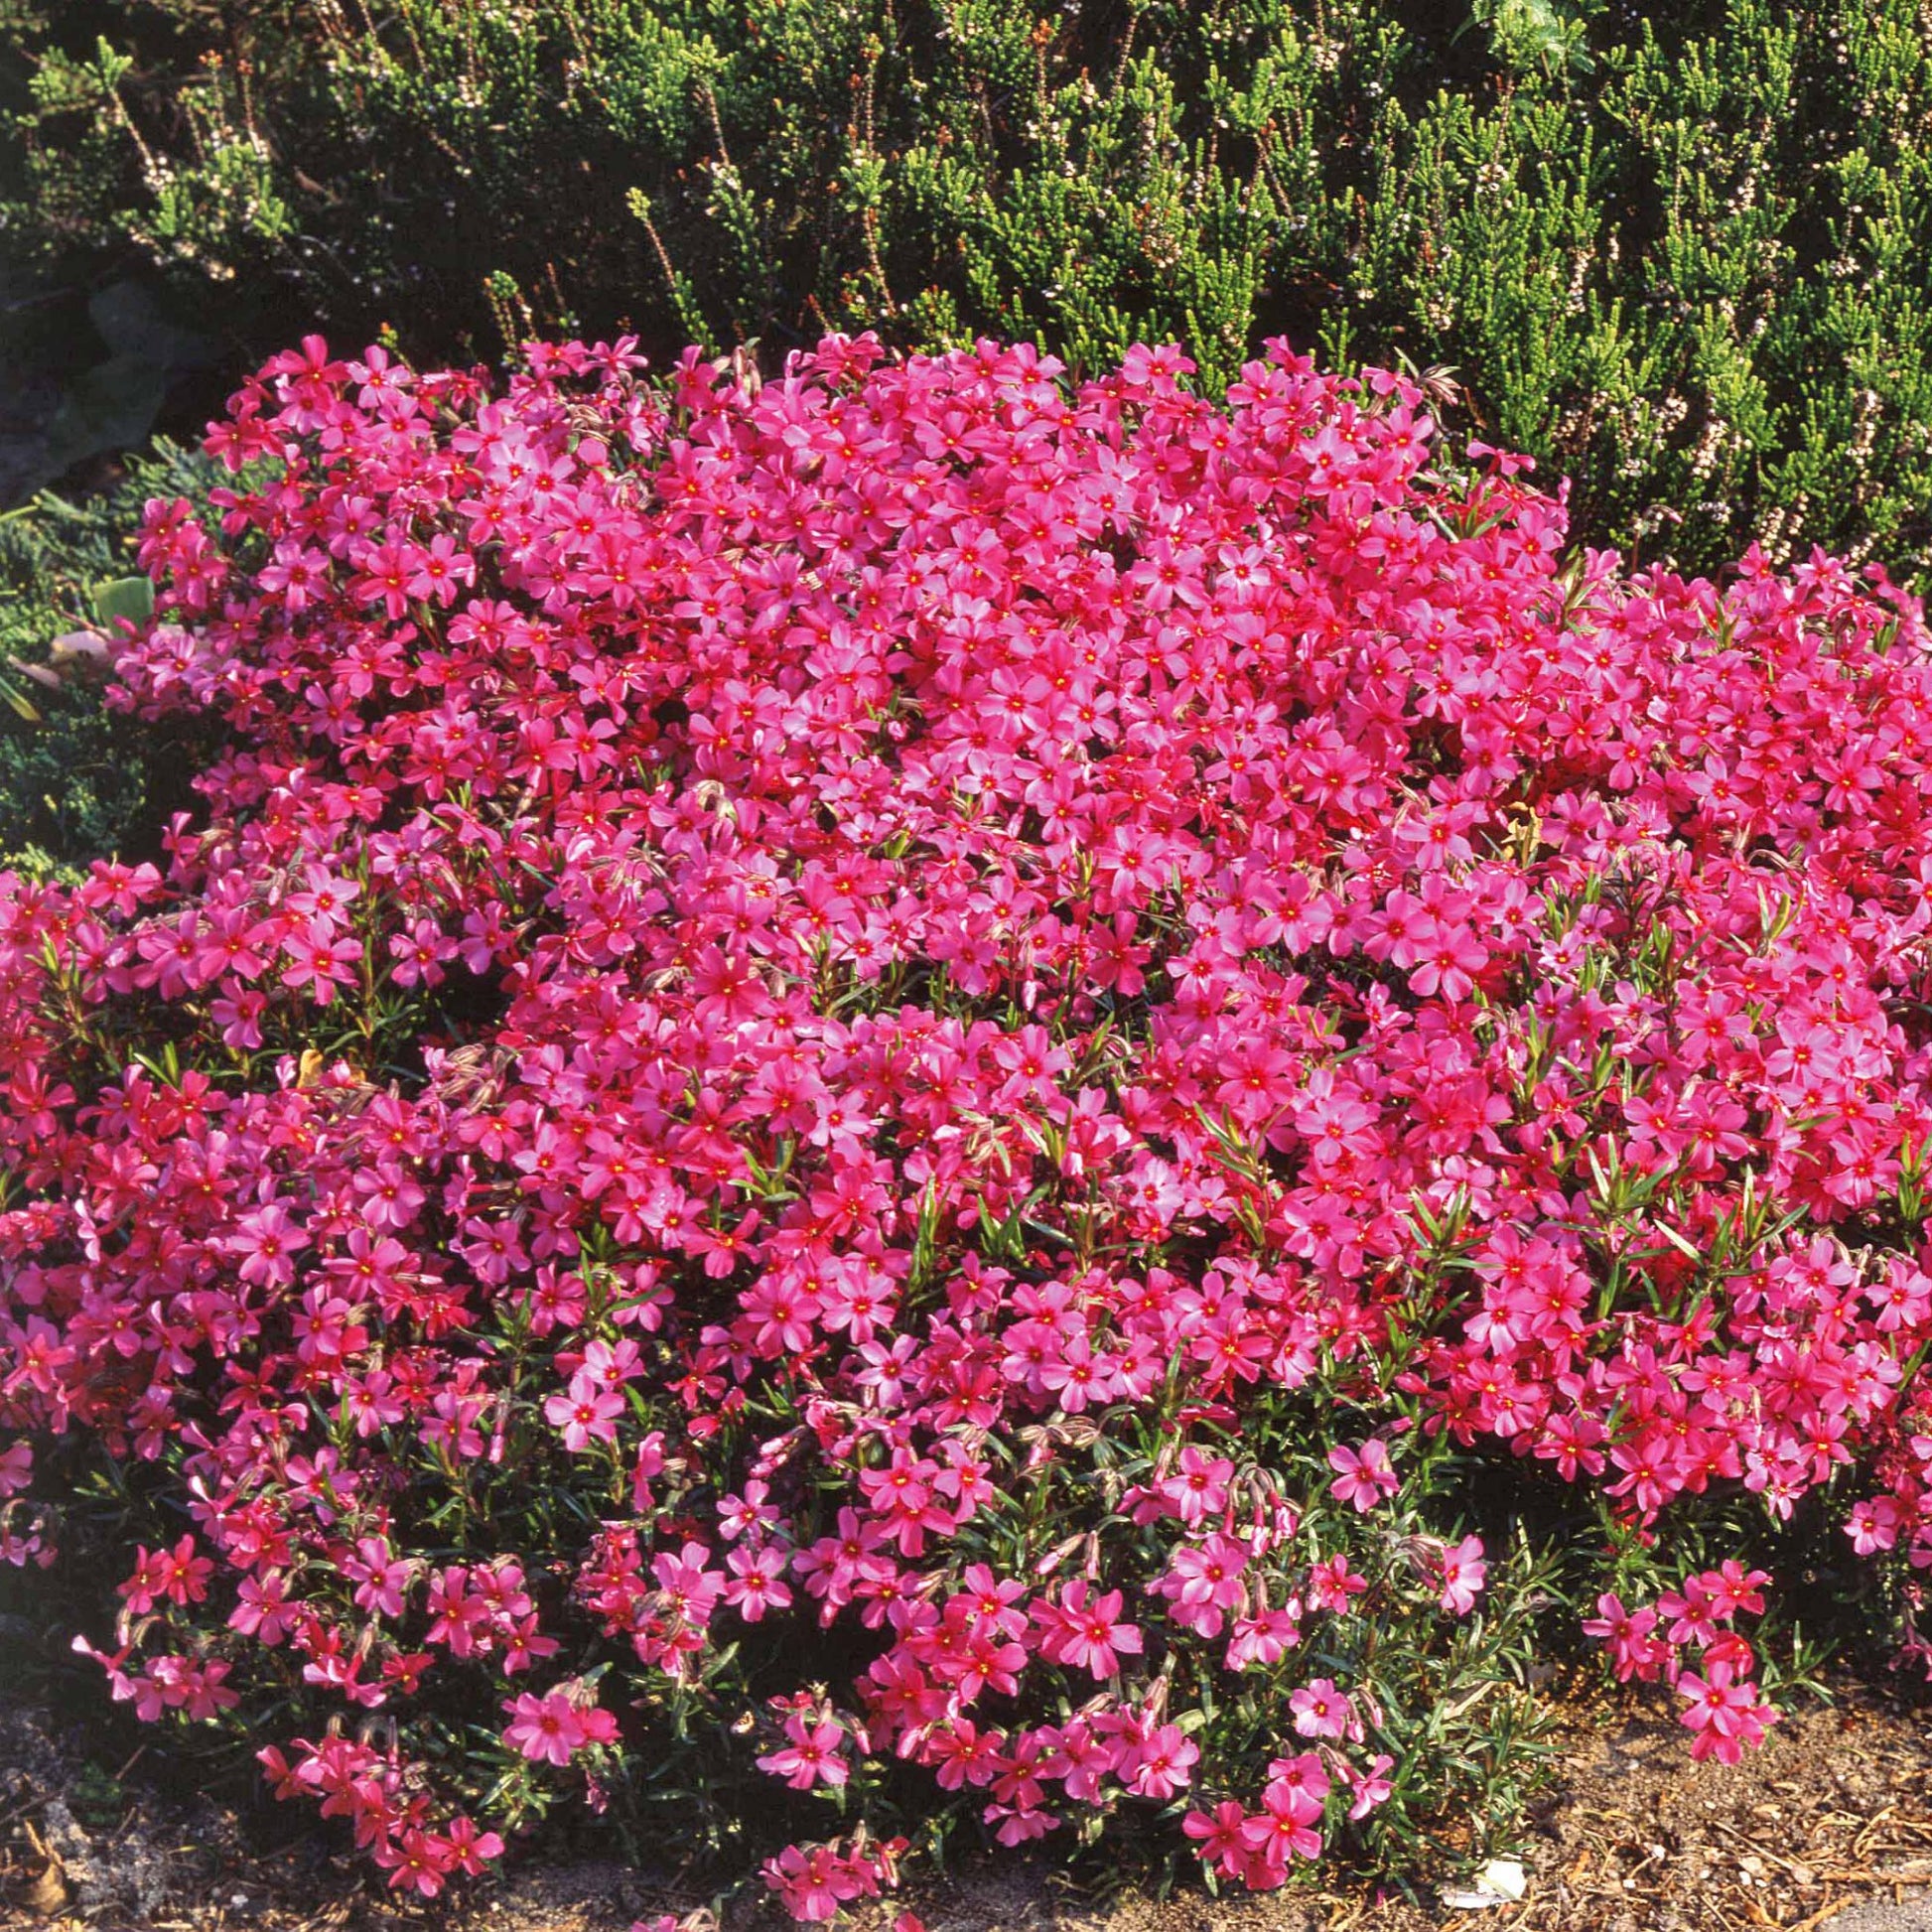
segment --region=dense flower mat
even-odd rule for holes
[[[509,387],[304,348],[271,361],[211,435],[236,486],[149,509],[143,550],[162,613],[122,661],[132,703],[218,713],[231,744],[167,871],[102,865],[75,891],[0,877],[0,1378],[9,1558],[51,1559],[61,1474],[90,1443],[124,1459],[152,1522],[101,1664],[144,1715],[278,1717],[272,1778],[343,1816],[397,1882],[431,1894],[558,1794],[674,1800],[681,1829],[755,1859],[754,1812],[798,1838],[765,1876],[807,1918],[891,1880],[908,1788],[1017,1842],[1165,1814],[1218,1876],[1267,1887],[1325,1851],[1496,1798],[1532,1571],[1443,1514],[1446,1460],[1483,1454],[1636,1534],[1720,1493],[1786,1518],[1818,1489],[1860,1552],[1932,1563],[1923,1243],[1932,659],[1916,607],[1825,560],[1713,588],[1564,553],[1564,508],[1480,444],[1438,471],[1422,395],[1399,377],[1329,378],[1278,345],[1211,408],[1168,349],[1072,390],[1025,347],[899,361],[836,337],[768,383],[689,357],[655,385],[626,347],[539,347]],[[1737,1561],[1687,1567],[1660,1601],[1595,1605],[1618,1669],[1674,1683],[1698,1750],[1732,1755],[1770,1721],[1743,1633],[1773,1580]]]

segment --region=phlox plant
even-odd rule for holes
[[[1473,1854],[1508,1825],[1543,1748],[1526,1689],[1561,1566],[1482,1500],[1523,1493],[1605,1567],[1580,1607],[1615,1671],[1671,1689],[1699,1753],[1735,1757],[1772,1723],[1756,1623],[1788,1586],[1708,1524],[1819,1517],[1912,1608],[1932,1552],[1932,1278],[1925,1249],[1932,664],[1919,608],[1877,573],[1746,559],[1725,589],[1566,551],[1565,502],[1479,443],[1451,462],[1411,382],[1324,375],[1277,342],[1214,407],[1168,347],[1077,386],[1024,345],[903,358],[833,337],[768,380],[697,356],[651,380],[630,344],[535,345],[507,384],[306,345],[266,364],[207,439],[231,483],[147,509],[157,617],[121,658],[122,704],[217,721],[225,743],[159,868],[100,863],[75,887],[0,876],[0,1478],[8,1559],[51,1563],[77,1472],[109,1466],[137,1531],[118,1604],[79,1640],[139,1715],[249,1725],[275,1789],[343,1819],[395,1885],[432,1896],[560,1798],[650,1816],[816,1921],[893,1883],[901,1857],[953,1834],[1071,1848],[1117,1826],[1192,1852],[1213,1883],[1272,1888],[1322,1862]]]

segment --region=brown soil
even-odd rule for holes
[[[1833,1708],[1815,1707],[1780,1724],[1763,1749],[1738,1766],[1694,1765],[1667,1708],[1630,1699],[1569,1717],[1559,1778],[1527,1823],[1519,1850],[1530,1883],[1522,1903],[1469,1912],[1328,1890],[1230,1900],[1187,1889],[1162,1899],[1132,1886],[1104,1897],[1074,1887],[1050,1858],[914,1877],[900,1897],[857,1916],[856,1932],[888,1932],[899,1911],[914,1910],[929,1932],[1427,1932],[1453,1927],[1489,1932],[1932,1932],[1932,1722],[1860,1686],[1846,1685]],[[621,1932],[642,1915],[692,1909],[703,1901],[611,1862],[513,1861],[508,1873],[457,1906],[401,1907],[374,1890],[368,1869],[317,1834],[264,1851],[236,1819],[206,1800],[141,1786],[137,1765],[116,1781],[83,1780],[42,1717],[0,1707],[0,1927],[16,1932]],[[749,1909],[729,1915],[731,1931],[778,1924],[770,1913]]]

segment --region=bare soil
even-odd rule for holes
[[[857,1932],[887,1932],[900,1911],[915,1911],[929,1932],[1932,1932],[1932,1716],[1867,1685],[1843,1684],[1832,1706],[1815,1705],[1780,1724],[1763,1749],[1738,1766],[1693,1765],[1668,1704],[1626,1697],[1567,1712],[1560,1774],[1527,1823],[1519,1851],[1530,1879],[1523,1901],[1472,1912],[1337,1889],[1219,1900],[1196,1888],[1158,1897],[1142,1886],[1080,1888],[1046,1856],[915,1876],[901,1896],[857,1915]],[[45,1712],[0,1705],[0,1925],[8,1932],[624,1932],[638,1916],[701,1906],[699,1894],[613,1862],[513,1856],[504,1873],[455,1903],[409,1907],[382,1894],[371,1871],[323,1830],[267,1843],[262,1827],[197,1794],[143,1781],[138,1762],[108,1777],[86,1764]],[[727,1932],[777,1926],[769,1910],[747,1905],[727,1913]]]

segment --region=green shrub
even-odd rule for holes
[[[148,455],[130,462],[118,483],[74,503],[48,492],[0,518],[0,862],[40,871],[69,871],[114,850],[153,856],[167,815],[190,804],[189,778],[195,764],[177,727],[166,731],[109,713],[99,700],[105,665],[84,653],[55,651],[59,639],[111,632],[115,614],[136,615],[128,594],[150,588],[135,572],[131,534],[147,496],[206,492],[215,467],[163,441]]]
[[[1436,11],[1380,0],[1226,0],[1058,6],[1031,0],[4,0],[0,44],[19,110],[6,246],[50,288],[93,288],[140,265],[166,273],[193,324],[251,355],[318,326],[357,345],[387,322],[418,356],[495,351],[498,329],[635,326],[658,355],[691,338],[775,354],[834,326],[876,325],[902,343],[1032,335],[1083,369],[1109,363],[1134,338],[1184,338],[1213,380],[1276,330],[1332,360],[1397,357],[1455,368],[1476,424],[1574,474],[1580,533],[1701,568],[1758,538],[1780,559],[1818,541],[1925,577],[1932,475],[1932,165],[1919,138],[1932,97],[1932,60],[1915,0],[1706,0],[1652,17],[1602,0],[1491,0]]]

